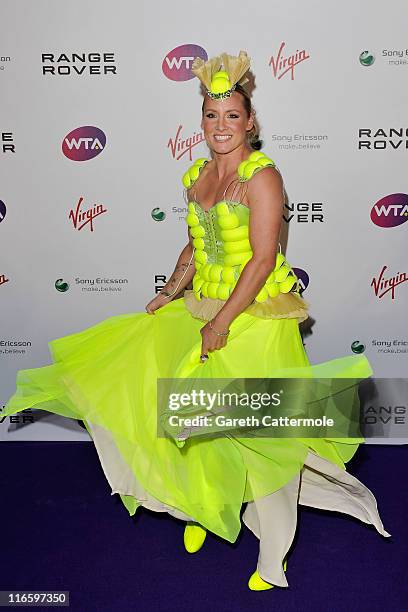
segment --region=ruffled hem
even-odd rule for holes
[[[253,302],[243,311],[258,318],[271,319],[294,318],[300,323],[308,318],[308,310],[310,306],[299,294],[292,292],[281,294],[273,298],[269,297],[263,302]],[[186,290],[184,293],[184,302],[187,308],[193,317],[206,321],[208,321],[216,316],[226,302],[226,300],[208,298],[209,297],[202,297],[198,301],[193,290]]]

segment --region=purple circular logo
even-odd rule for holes
[[[62,153],[68,158],[74,161],[85,161],[94,158],[102,152],[106,144],[106,136],[102,130],[93,126],[83,126],[73,130],[63,139],[62,146]]]
[[[3,201],[0,200],[0,221],[1,223],[4,219],[6,215],[6,206]]]
[[[395,193],[384,197],[377,202],[371,210],[370,216],[373,223],[380,227],[386,228],[399,226],[408,221],[408,195],[403,193]]]
[[[306,290],[308,286],[310,281],[309,276],[306,271],[300,268],[294,267],[292,269],[299,281],[300,289],[301,293],[305,290]]]
[[[162,64],[162,69],[165,76],[169,79],[175,81],[186,81],[195,77],[191,70],[192,63],[197,56],[207,62],[208,56],[205,50],[200,46],[193,44],[186,44],[175,48],[168,53],[165,57]]]

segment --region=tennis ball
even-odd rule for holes
[[[286,279],[291,269],[289,265],[285,262],[275,273],[275,278],[276,282],[281,283]]]
[[[200,173],[200,168],[197,166],[192,166],[189,170],[191,181],[195,181],[198,177]]]
[[[270,297],[275,297],[280,294],[279,284],[273,281],[266,286],[267,291]]]
[[[194,238],[201,238],[205,235],[205,231],[204,227],[200,225],[197,225],[190,229],[191,236]]]
[[[259,159],[257,163],[262,167],[269,166],[267,165],[274,166],[275,166],[275,162],[271,159],[265,156],[265,157]]]
[[[265,302],[268,297],[268,292],[264,286],[259,292],[255,298],[256,301],[261,302]]]
[[[205,264],[207,260],[207,254],[205,251],[201,250],[196,250],[194,254],[194,260],[201,264]]]
[[[228,284],[224,283],[220,283],[218,286],[217,295],[218,299],[220,299],[224,300],[228,299],[230,292],[230,288]]]
[[[218,283],[214,282],[210,282],[208,286],[208,297],[215,299],[217,298],[218,287],[219,287]]]
[[[212,78],[211,85],[211,92],[216,94],[223,93],[229,89],[230,89],[230,83],[229,79],[223,76],[217,77],[216,75]]]
[[[191,184],[191,181],[189,171],[185,172],[182,178],[182,181],[183,185],[186,189],[190,188]]]
[[[237,215],[234,213],[232,213],[228,215],[223,215],[218,218],[218,223],[221,229],[231,229],[235,228],[239,226],[239,221]]]
[[[251,161],[246,164],[244,171],[243,176],[247,179],[251,178],[254,172],[258,167],[259,169],[259,162],[253,162]]]
[[[257,161],[262,158],[266,156],[265,155],[263,152],[258,151],[254,151],[249,155],[248,160],[251,161]]]
[[[193,245],[196,249],[200,250],[204,250],[204,246],[205,246],[203,239],[200,237],[193,239]]]
[[[281,282],[279,286],[280,292],[284,293],[288,293],[293,287],[296,283],[296,278],[295,276],[290,274],[283,282]]]
[[[226,284],[230,284],[234,282],[235,278],[234,269],[230,266],[223,266],[221,274],[222,279]]]
[[[274,271],[276,271],[285,263],[285,259],[284,255],[280,252],[278,252],[276,256],[276,262],[275,266]]]
[[[222,266],[219,264],[214,263],[213,265],[212,263],[211,269],[209,275],[209,279],[213,282],[219,282],[220,280],[222,270]]]
[[[244,173],[247,163],[248,163],[246,159],[239,164],[237,171],[239,176],[242,178],[244,177]]]
[[[228,215],[229,213],[229,208],[226,202],[222,201],[223,202],[219,202],[216,206],[216,210],[217,214],[221,216],[224,215]]]

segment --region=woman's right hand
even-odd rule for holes
[[[145,309],[148,314],[154,314],[156,310],[169,303],[172,300],[164,295],[159,294],[148,303],[145,307]]]

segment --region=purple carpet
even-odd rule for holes
[[[129,516],[118,495],[112,496],[92,442],[75,443],[47,442],[5,442],[0,444],[2,510],[0,590],[70,590],[70,609],[83,612],[102,611],[175,610],[180,608],[209,611],[247,609],[257,610],[346,612],[350,610],[389,611],[395,612],[408,610],[407,569],[407,494],[406,473],[408,447],[363,445],[348,466],[348,470],[370,488],[376,497],[385,529],[393,535],[384,539],[374,528],[345,515],[300,507],[297,533],[288,560],[287,578],[290,586],[257,593],[249,591],[245,582],[256,566],[259,542],[244,525],[236,544],[231,544],[209,533],[203,548],[192,556],[183,549],[183,523],[167,515],[139,509],[134,517]]]

